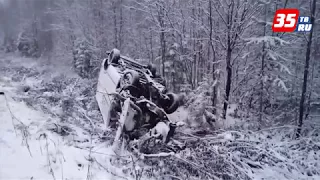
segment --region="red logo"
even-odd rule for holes
[[[278,9],[275,14],[272,27],[273,32],[294,32],[298,23],[299,11],[298,9]]]

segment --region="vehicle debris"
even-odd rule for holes
[[[182,143],[173,143],[172,139],[178,125],[184,125],[180,122],[171,122],[166,114],[173,114],[183,103],[184,99],[184,94],[176,94],[168,91],[165,85],[165,81],[156,71],[153,65],[143,65],[130,58],[120,55],[119,49],[114,49],[108,54],[108,58],[104,59],[101,65],[98,81],[96,97],[104,122],[106,130],[113,124],[117,127],[117,131],[114,139],[113,146],[118,147],[120,141],[131,141],[136,140],[140,141],[138,147],[131,147],[141,150],[141,146],[146,144],[146,141],[152,139],[157,140],[157,143],[174,144],[183,147]]]

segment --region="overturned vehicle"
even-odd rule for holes
[[[101,65],[97,88],[96,97],[104,122],[105,127],[108,129],[113,128],[117,129],[113,144],[115,146],[119,146],[120,143],[125,144],[131,144],[137,142],[129,148],[141,151],[146,143],[152,140],[155,142],[167,145],[173,150],[181,149],[185,146],[180,142],[173,139],[176,128],[184,124],[181,122],[171,122],[166,114],[173,114],[183,103],[185,97],[181,94],[176,94],[168,92],[165,86],[165,80],[157,74],[156,69],[153,65],[143,65],[130,58],[120,55],[120,50],[114,49],[107,54],[108,58],[104,59]]]

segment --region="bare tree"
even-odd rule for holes
[[[226,30],[226,37],[223,43],[220,39],[220,41],[223,48],[225,52],[226,74],[225,95],[225,99],[223,105],[223,111],[222,116],[225,120],[226,117],[228,105],[229,104],[232,81],[233,73],[232,67],[233,61],[238,58],[237,54],[233,60],[232,55],[235,51],[235,50],[239,48],[239,44],[241,39],[241,37],[248,26],[250,19],[257,9],[256,5],[257,5],[255,1],[229,0],[224,2],[218,1],[219,8],[217,5],[214,6],[220,18],[225,26]]]
[[[301,96],[299,107],[299,115],[298,128],[296,134],[296,138],[299,138],[301,135],[301,131],[303,123],[304,112],[305,108],[305,100],[306,96],[308,79],[309,71],[309,65],[311,52],[311,48],[313,35],[313,29],[315,28],[312,28],[310,32],[308,37],[308,41],[306,55],[304,71],[303,82]],[[313,27],[314,25],[315,19],[316,1],[317,0],[313,0],[311,14],[311,23]]]
[[[264,40],[263,42],[262,49],[261,66],[260,85],[261,83],[260,96],[259,114],[259,121],[262,122],[263,114],[263,105],[264,87],[264,73],[265,65],[266,49],[266,45]],[[263,31],[263,35],[265,38],[266,34],[267,23],[268,7],[268,3],[265,3],[264,8],[265,14],[264,14]]]

